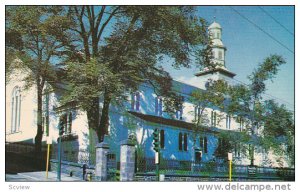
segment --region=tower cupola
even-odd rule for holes
[[[222,29],[220,24],[214,21],[208,28],[208,29],[212,43],[213,62],[216,63],[218,63],[220,68],[225,68],[225,54],[226,48],[223,43],[222,40]]]

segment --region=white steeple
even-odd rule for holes
[[[218,67],[225,68],[225,54],[226,48],[223,44],[222,39],[222,29],[220,24],[214,21],[208,28],[209,33],[211,38],[212,44],[212,50],[214,58],[212,61],[221,65]]]
[[[217,80],[221,79],[226,81],[229,83],[233,83],[232,79],[236,74],[228,70],[225,65],[225,54],[226,48],[223,43],[222,40],[222,28],[220,24],[215,21],[208,27],[208,32],[209,32],[212,44],[213,60],[213,62],[219,64],[216,68],[212,69],[206,68],[199,72],[195,74],[199,79],[199,87],[203,89],[206,89],[206,84],[211,80]]]

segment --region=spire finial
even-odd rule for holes
[[[214,22],[216,22],[216,16],[212,17],[214,18]]]

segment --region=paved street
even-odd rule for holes
[[[42,182],[53,181],[57,181],[57,177],[56,172],[49,172],[48,174],[48,178],[46,178],[46,173],[45,171],[41,171],[39,172],[26,172],[14,174],[6,174],[6,181],[11,182],[21,182],[26,181],[35,182],[44,181]],[[61,181],[82,181],[82,179],[77,177],[70,177],[69,175],[63,174],[61,176]]]

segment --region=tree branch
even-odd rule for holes
[[[97,36],[97,40],[99,41],[104,30],[104,29],[109,22],[116,13],[118,9],[120,9],[119,5],[118,7],[115,8],[111,13],[108,18],[103,24],[101,27],[101,28],[98,35]]]

